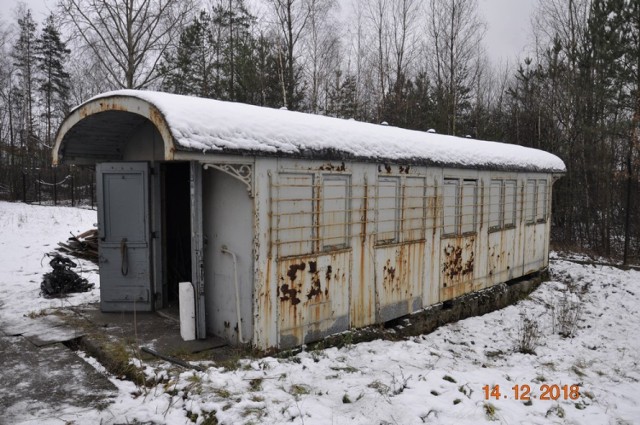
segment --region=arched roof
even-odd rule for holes
[[[73,110],[60,127],[54,151],[54,163],[85,157],[116,159],[123,132],[129,131],[145,119],[150,120],[157,128],[164,142],[164,159],[172,160],[176,151],[242,155],[296,157],[300,158],[405,163],[452,167],[518,171],[565,172],[563,160],[554,155],[540,150],[509,144],[456,137],[323,116],[195,97],[148,91],[120,90],[99,95]]]
[[[169,126],[162,113],[154,104],[141,98],[124,94],[120,95],[115,94],[109,96],[93,98],[73,110],[65,119],[58,130],[53,151],[53,161],[54,165],[64,162],[79,163],[91,163],[112,160],[121,160],[127,138],[143,124],[150,121],[155,126],[162,138],[164,149],[164,159],[172,160],[175,149],[174,139]]]

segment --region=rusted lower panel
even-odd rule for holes
[[[377,321],[384,322],[407,314],[422,308],[422,292],[425,270],[425,241],[376,248],[376,305],[378,306]]]
[[[470,292],[474,290],[474,272],[476,257],[476,235],[471,236],[462,236],[454,238],[446,238],[441,241],[441,257],[442,266],[441,270],[442,274],[441,279],[440,300],[445,301]]]
[[[349,329],[349,297],[350,267],[352,258],[351,250],[336,253],[283,259],[278,262],[278,284],[277,291],[279,311],[280,348],[287,348],[320,339],[326,335]]]
[[[513,268],[514,262],[514,240],[518,234],[515,228],[505,229],[489,233],[488,266],[488,282],[492,285],[507,281],[515,277]]]
[[[536,223],[534,224],[526,224],[524,232],[525,236],[524,251],[524,275],[532,273],[544,267],[544,255],[546,251],[545,247],[545,243],[548,243],[546,239],[546,223]]]

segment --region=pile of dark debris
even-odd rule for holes
[[[92,289],[94,285],[76,273],[73,269],[77,267],[77,263],[61,253],[98,263],[98,233],[97,229],[91,229],[78,235],[73,235],[65,242],[59,242],[57,249],[59,252],[47,254],[51,259],[49,263],[53,270],[45,274],[41,283],[41,294],[47,298],[52,298],[63,297],[70,293],[82,292],[86,292]]]
[[[44,274],[41,286],[41,293],[46,298],[53,298],[64,297],[67,293],[83,292],[87,292],[95,286],[79,275],[71,269],[77,267],[76,263],[58,253],[46,254],[52,258],[49,263],[54,271]]]

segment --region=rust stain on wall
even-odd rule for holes
[[[473,287],[475,263],[475,249],[474,251],[475,240],[475,236],[462,237],[462,236],[448,241],[443,249],[442,274],[441,300],[449,299],[471,291]]]
[[[298,273],[298,271],[304,271],[306,268],[306,263],[302,261],[303,262],[291,264],[288,269],[287,274],[290,281],[288,284],[282,276],[280,277],[281,283],[278,289],[280,301],[289,301],[295,306],[301,302],[297,295],[300,291],[298,288],[301,284],[296,282]]]
[[[329,163],[321,165],[318,169],[318,170],[323,171],[335,171],[342,172],[346,170],[346,166],[344,162],[342,162],[338,165],[334,165],[333,163]]]
[[[311,282],[311,286],[306,295],[307,300],[311,300],[322,295],[322,289],[320,280],[320,276],[317,267],[317,261],[309,261],[309,271]]]
[[[391,287],[393,284],[395,280],[396,268],[391,266],[391,260],[387,259],[385,266],[383,266],[383,282],[386,287]]]
[[[295,289],[295,285],[290,286],[286,283],[279,287],[279,293],[281,294],[280,299],[282,301],[291,301],[291,304],[295,306],[300,303],[300,299],[297,296],[299,290]]]
[[[345,323],[340,325],[343,330],[348,328],[349,294],[348,276],[351,256],[349,251],[339,253],[322,253],[298,258],[283,259],[278,262],[278,275],[279,283],[278,288],[279,304],[278,317],[280,338],[285,338],[287,345],[295,339],[297,344],[302,343],[310,335],[320,335],[335,327],[337,323]]]
[[[293,284],[294,281],[295,282],[297,275],[298,270],[303,271],[304,271],[306,267],[306,262],[302,262],[298,264],[293,264],[289,266],[289,271],[288,269],[287,275]]]

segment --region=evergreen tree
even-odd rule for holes
[[[35,47],[37,68],[40,73],[36,79],[41,96],[44,109],[42,113],[46,123],[45,142],[49,148],[52,144],[52,134],[55,128],[55,119],[62,119],[69,111],[68,101],[69,97],[70,75],[65,71],[64,63],[70,52],[66,45],[60,38],[60,34],[55,25],[54,16],[50,15],[47,19]]]
[[[257,38],[252,35],[256,19],[248,10],[242,0],[232,0],[226,3],[221,1],[214,5],[211,16],[204,11],[183,30],[176,50],[165,54],[160,66],[160,72],[163,77],[162,89],[171,92],[269,106],[281,106],[281,94],[279,87],[277,54],[274,43],[271,38],[261,35]]]
[[[221,97],[228,100],[247,102],[252,103],[252,93],[255,88],[255,67],[253,61],[253,50],[256,43],[250,31],[255,22],[255,18],[248,10],[243,0],[230,0],[224,1],[220,0],[214,8],[212,21],[213,31],[219,51],[217,66],[221,81],[222,90]]]
[[[625,213],[623,223],[624,245],[623,250],[623,262],[628,265],[631,255],[631,240],[636,239],[636,250],[640,252],[640,245],[638,235],[640,231],[640,217],[638,205],[638,194],[640,190],[640,177],[638,171],[640,167],[640,0],[616,0],[615,4],[623,4],[619,9],[619,13],[615,14],[622,26],[623,53],[624,61],[619,61],[623,64],[621,74],[624,86],[628,87],[629,95],[625,103],[631,117],[630,124],[627,131],[627,139],[624,162],[626,171],[625,194],[623,204],[625,208]]]
[[[16,68],[16,78],[14,95],[14,99],[20,101],[19,109],[20,113],[19,131],[19,135],[21,155],[24,162],[29,155],[32,159],[37,151],[38,139],[35,133],[33,116],[34,104],[34,89],[36,58],[35,57],[36,24],[32,17],[31,11],[27,9],[22,11],[18,17],[18,38],[15,44],[11,55],[14,61],[14,65]]]
[[[358,116],[358,111],[357,92],[356,79],[354,75],[348,74],[342,79],[342,71],[338,70],[335,73],[334,83],[331,87],[327,88],[327,100],[328,104],[326,108],[326,115],[348,119],[356,119]]]
[[[193,95],[204,97],[219,97],[220,87],[216,80],[214,71],[215,65],[214,53],[215,49],[211,28],[211,17],[204,11],[182,30],[176,52],[166,53],[159,67],[163,80],[162,86],[164,90],[178,94]]]
[[[281,81],[279,75],[279,58],[276,44],[273,39],[261,33],[255,41],[253,52],[253,62],[255,65],[255,86],[252,103],[262,106],[277,107],[282,106],[282,96]]]
[[[407,114],[406,118],[407,128],[424,131],[430,130],[433,120],[434,110],[433,102],[430,91],[430,82],[425,72],[419,72],[413,80],[408,82],[407,93]]]

